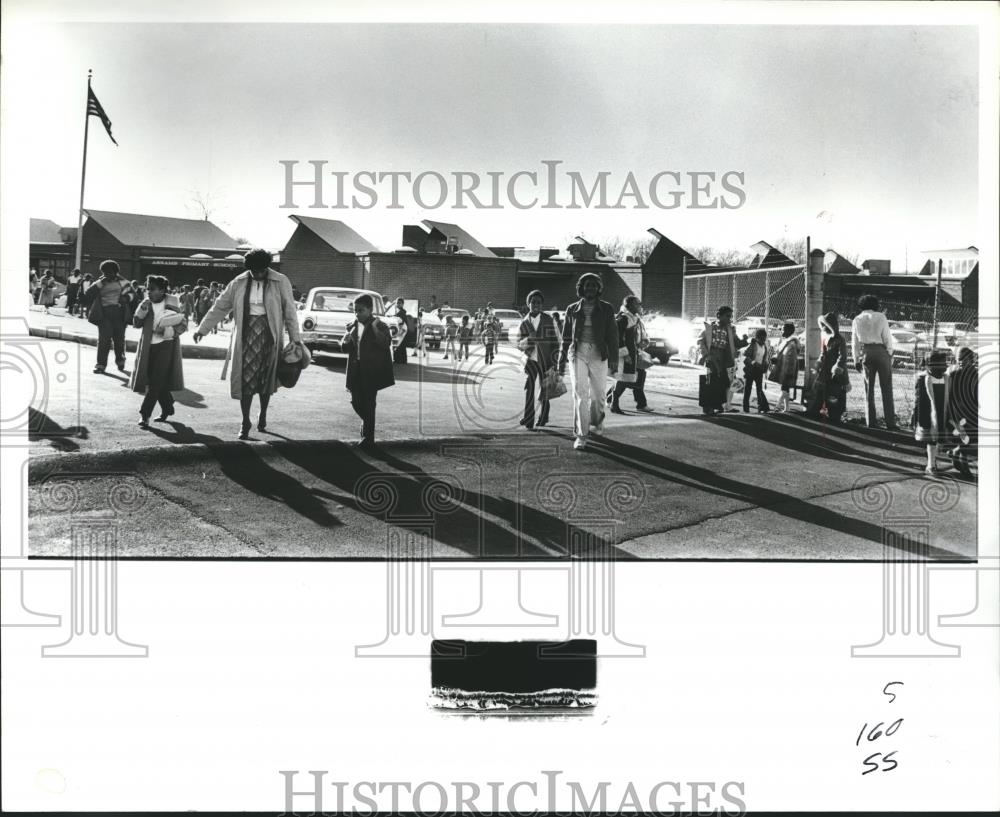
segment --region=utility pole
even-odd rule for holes
[[[806,246],[807,250],[805,268],[805,333],[806,339],[803,402],[807,402],[812,392],[820,355],[821,337],[818,320],[823,313],[824,252],[819,249],[811,250],[811,237],[807,237]]]

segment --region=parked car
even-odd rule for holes
[[[470,312],[466,309],[451,307],[446,308],[441,308],[437,310],[438,317],[443,321],[450,315],[454,318],[456,323],[460,325],[463,317],[466,316],[472,317]]]
[[[494,317],[500,322],[500,340],[508,340],[511,331],[516,331],[523,319],[521,313],[516,310],[510,309],[494,309]]]
[[[661,316],[657,315],[644,318],[644,323],[649,339],[649,344],[646,351],[663,365],[667,365],[672,357],[679,355],[682,350],[690,350],[692,339],[695,335],[692,324],[683,318]]]
[[[381,315],[388,326],[395,346],[401,336],[401,319],[394,316],[385,316],[386,306],[380,294],[367,290],[332,287],[318,287],[310,290],[298,314],[303,344],[313,352],[320,351],[337,356],[347,356],[340,347],[348,325],[354,321],[353,302],[359,295],[366,294],[372,297],[375,315]]]
[[[932,329],[932,324],[920,321],[907,321],[889,321],[890,329],[901,329],[920,334]]]
[[[423,335],[426,348],[437,350],[441,347],[444,337],[444,324],[443,319],[439,318],[436,311],[422,311],[420,315],[420,323],[423,330]]]

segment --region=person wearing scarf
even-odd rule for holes
[[[184,389],[181,345],[179,336],[188,329],[186,318],[179,322],[172,315],[183,315],[179,299],[166,293],[170,285],[164,276],[149,276],[146,282],[147,297],[138,307],[133,318],[133,324],[142,330],[136,353],[136,361],[129,380],[129,388],[134,392],[146,394],[140,407],[140,427],[146,430],[154,406],[159,403],[161,411],[158,422],[166,421],[174,412],[174,400],[171,392]]]
[[[265,431],[267,423],[267,411],[271,395],[277,391],[277,351],[283,347],[283,335],[286,331],[291,341],[301,346],[297,309],[289,279],[269,267],[274,257],[264,249],[252,249],[243,258],[248,269],[230,282],[201,321],[192,339],[197,343],[231,312],[234,316],[233,337],[222,375],[223,380],[231,358],[230,387],[231,397],[240,401],[242,424],[238,437],[242,440],[248,439],[251,426],[250,413],[254,395],[259,395],[260,404],[258,431]]]
[[[549,420],[550,401],[546,392],[545,379],[550,370],[558,364],[559,336],[554,319],[543,312],[544,296],[540,290],[532,290],[525,300],[530,312],[519,325],[518,347],[525,356],[525,403],[520,425],[530,430],[545,426]]]
[[[730,392],[736,365],[736,352],[749,344],[747,334],[737,338],[736,328],[732,325],[733,309],[729,306],[722,306],[717,311],[717,321],[706,322],[699,338],[700,363],[706,367],[706,390],[705,401],[702,405],[705,414],[709,415],[726,411],[730,401]]]
[[[937,461],[939,444],[948,440],[947,422],[951,388],[951,377],[948,371],[947,354],[941,350],[935,350],[928,355],[925,362],[926,371],[918,377],[915,386],[915,396],[912,422],[914,429],[915,440],[926,443],[927,453],[927,462],[925,473],[932,478],[938,474]]]
[[[632,390],[636,405],[636,410],[642,412],[652,412],[647,403],[644,387],[646,371],[638,367],[639,354],[648,344],[648,336],[640,315],[641,303],[635,295],[625,297],[616,319],[619,337],[619,357],[622,362],[615,386],[609,392],[612,413],[625,414],[620,405],[620,398],[628,388]]]

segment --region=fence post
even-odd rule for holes
[[[941,288],[943,260],[939,257],[938,261],[933,316],[933,336],[931,353],[937,348],[938,334],[939,308]]]
[[[687,261],[686,256],[682,256],[682,294],[681,317],[686,318],[691,317],[688,315],[689,301],[689,283],[687,277]]]
[[[704,295],[703,316],[703,320],[707,320],[709,313],[709,299],[710,279],[707,275],[702,278],[703,284]]]
[[[765,327],[770,335],[770,272],[768,269],[765,273],[764,313],[764,319]]]
[[[804,383],[802,399],[804,404],[811,396],[820,352],[821,335],[817,319],[823,314],[823,286],[825,253],[821,250],[817,249],[808,252],[804,269],[806,295],[805,302],[805,326],[806,344]],[[810,242],[807,237],[807,247]]]

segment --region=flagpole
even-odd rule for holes
[[[78,220],[78,229],[76,237],[76,245],[75,268],[82,271],[82,233],[84,198],[84,192],[89,125],[89,111],[91,87],[92,69],[88,69],[87,88],[87,99],[85,111],[85,126],[81,180]]]

